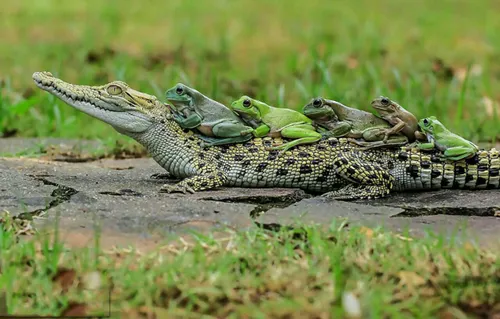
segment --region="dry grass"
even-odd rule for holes
[[[328,232],[310,227],[272,232],[256,228],[244,233],[227,232],[223,238],[216,239],[208,235],[196,234],[167,243],[156,250],[145,253],[132,249],[100,250],[97,236],[95,247],[67,250],[57,238],[39,234],[15,244],[15,235],[10,231],[0,233],[0,256],[2,261],[0,277],[10,313],[52,315],[72,313],[82,315],[105,315],[110,309],[115,316],[131,318],[197,318],[204,314],[209,318],[341,318],[356,314],[372,318],[487,318],[500,314],[500,261],[495,253],[472,246],[449,243],[438,236],[416,239],[395,235],[379,229],[357,228],[347,229],[333,223]]]

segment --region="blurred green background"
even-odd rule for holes
[[[35,86],[30,78],[34,71],[49,71],[67,81],[79,84],[101,85],[113,80],[123,80],[133,88],[164,98],[164,91],[178,82],[183,82],[224,103],[247,94],[276,106],[298,109],[314,96],[321,95],[361,109],[370,110],[370,100],[379,95],[389,96],[419,117],[435,115],[451,130],[477,142],[490,142],[500,138],[499,119],[500,81],[500,1],[364,0],[339,1],[325,0],[293,1],[266,0],[163,1],[97,0],[74,1],[52,0],[2,1],[0,15],[0,136],[44,136],[89,138],[114,141],[125,139],[104,123],[76,111]]]

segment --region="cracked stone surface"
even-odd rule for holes
[[[28,210],[43,209],[52,199],[50,195],[56,187],[50,185],[46,185],[41,181],[36,180],[22,173],[22,167],[5,166],[3,162],[0,161],[0,210],[6,210],[13,214],[18,214]],[[31,173],[37,173],[36,169]]]
[[[445,190],[421,193],[399,193],[387,198],[379,199],[375,201],[358,201],[358,203],[394,207],[400,208],[404,210],[404,215],[412,216],[431,215],[441,214],[450,215],[473,216],[493,216],[500,211],[500,190],[482,190],[478,191],[460,190],[453,190],[447,189]]]
[[[366,203],[334,201],[316,197],[311,199],[305,199],[286,208],[273,208],[255,220],[263,224],[271,224],[292,225],[298,221],[308,224],[319,224],[327,227],[331,225],[334,216],[338,226],[340,221],[344,221],[351,225],[363,226],[372,228],[381,227],[413,236],[425,236],[432,233],[439,233],[449,238],[457,234],[459,240],[467,239],[480,244],[495,245],[500,244],[500,238],[497,234],[500,229],[500,218],[492,216],[465,216],[437,214],[406,217],[404,208],[385,206],[379,204],[375,205]],[[481,196],[478,203],[480,204]]]
[[[474,240],[483,244],[500,243],[497,234],[500,229],[500,206],[500,190],[474,191],[448,190],[428,192],[395,194],[387,198],[373,201],[342,202],[313,197],[298,189],[255,189],[227,188],[188,195],[157,193],[162,184],[174,182],[159,165],[150,158],[118,160],[105,159],[92,162],[78,163],[57,162],[38,159],[0,158],[0,210],[8,210],[11,214],[34,213],[41,216],[35,219],[35,226],[44,229],[53,228],[57,217],[63,238],[76,245],[84,245],[92,240],[94,228],[98,226],[101,231],[101,242],[112,244],[156,243],[166,236],[175,236],[191,230],[204,231],[216,231],[224,228],[243,229],[254,227],[254,223],[290,225],[297,221],[320,224],[326,227],[334,220],[348,220],[349,225],[382,226],[400,232],[408,231],[410,235],[423,236],[429,230],[449,235],[457,232],[465,238]],[[252,218],[256,212],[265,212],[258,217]],[[0,146],[5,144],[0,138]]]

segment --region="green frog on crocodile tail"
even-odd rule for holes
[[[419,143],[418,146],[421,150],[437,149],[443,152],[445,158],[456,161],[473,157],[479,150],[478,146],[462,137],[448,130],[434,115],[430,117],[421,119],[418,124],[428,139],[428,143]]]

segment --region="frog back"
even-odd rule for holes
[[[194,105],[196,110],[199,114],[203,116],[203,122],[210,122],[217,121],[223,119],[229,120],[240,121],[241,123],[241,119],[230,109],[224,105],[216,101],[207,98],[202,101],[199,101]]]
[[[434,137],[435,143],[439,145],[444,145],[448,147],[455,146],[459,146],[473,148],[478,148],[475,144],[461,136],[452,132],[447,129],[445,129],[445,131],[435,134]]]
[[[340,121],[348,121],[352,123],[354,129],[361,129],[371,127],[390,127],[390,124],[386,121],[369,112],[362,110],[345,106],[339,110],[334,109]]]

